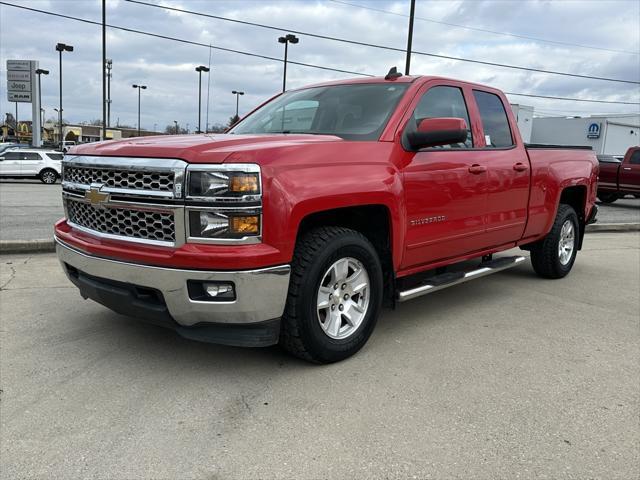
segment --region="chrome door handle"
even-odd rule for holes
[[[628,171],[632,170],[631,169],[631,167],[623,167],[623,170]]]

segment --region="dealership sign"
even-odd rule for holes
[[[597,139],[600,137],[601,127],[601,123],[592,123],[588,126],[587,133],[587,138],[592,139]]]
[[[35,72],[38,62],[27,60],[7,60],[7,91],[8,101],[13,102],[20,102],[31,103],[35,95],[34,89],[35,83]]]

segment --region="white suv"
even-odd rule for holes
[[[64,154],[54,150],[20,148],[18,149],[9,149],[0,153],[0,177],[9,178],[27,177],[30,178],[39,178],[44,184],[54,184],[61,175],[61,162]]]

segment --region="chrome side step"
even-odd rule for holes
[[[403,302],[424,295],[428,294],[459,284],[495,273],[513,267],[526,260],[526,257],[520,256],[497,258],[488,262],[484,262],[476,269],[467,271],[443,273],[429,278],[425,284],[403,291],[398,292],[398,301]]]

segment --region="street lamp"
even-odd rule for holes
[[[239,96],[244,95],[245,92],[241,91],[237,91],[233,90],[232,93],[236,95],[236,113],[235,115],[236,119],[239,119]]]
[[[63,51],[73,52],[74,48],[73,46],[62,43],[57,43],[55,48],[59,53],[59,107],[58,111],[59,115],[59,124],[60,128],[59,132],[60,142],[61,147],[63,145],[62,118],[62,110],[63,112],[62,103],[62,55]]]
[[[59,108],[54,108],[54,112],[55,111],[58,113],[59,123],[60,138],[62,138],[62,110],[57,109]],[[63,142],[62,144],[62,140],[60,140],[60,143],[62,149]]]
[[[211,69],[205,66],[201,65],[197,67],[196,66],[195,71],[199,73],[199,79],[198,102],[198,131],[195,133],[202,133],[201,128],[201,80],[202,72],[209,72],[210,70]]]
[[[106,127],[110,127],[110,113],[111,107],[110,86],[112,74],[111,75],[112,65],[112,59],[107,59],[106,62],[107,75],[106,73],[107,81],[107,101],[106,99],[107,107],[107,118]]]
[[[39,100],[39,104],[41,108],[41,131],[44,132],[44,118],[43,114],[44,110],[42,107],[41,96],[41,75],[47,75],[49,74],[49,70],[41,69],[36,69],[35,72],[38,76],[38,86]]]
[[[133,84],[132,87],[138,89],[138,116],[137,133],[139,137],[140,135],[140,114],[141,94],[141,90],[143,89],[147,89],[147,85],[141,85]]]
[[[173,121],[175,125],[175,134],[177,135],[179,133],[178,130],[178,121],[175,120]]]
[[[287,34],[286,36],[278,38],[278,42],[285,44],[284,63],[283,88],[282,91],[284,92],[286,89],[286,81],[287,65],[288,47],[288,43],[295,44],[299,43],[299,39],[295,35],[291,34]]]

